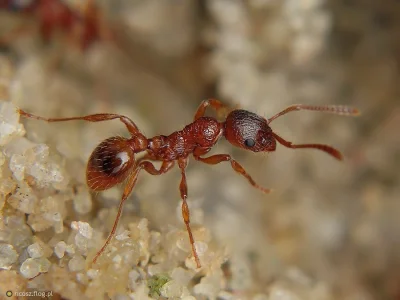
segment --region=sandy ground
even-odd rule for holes
[[[317,0],[181,1],[102,1],[96,2],[100,11],[97,23],[104,33],[82,51],[76,32],[58,32],[45,44],[38,29],[12,36],[3,47],[0,59],[0,142],[1,148],[0,209],[0,298],[11,290],[15,300],[19,292],[53,292],[53,299],[215,299],[295,300],[300,299],[400,299],[399,181],[400,151],[399,75],[400,25],[400,4],[393,2]],[[95,265],[90,263],[111,229],[122,190],[122,185],[100,193],[91,193],[85,183],[85,163],[96,145],[108,137],[128,134],[118,120],[102,123],[70,122],[51,124],[40,121],[19,119],[16,107],[45,117],[74,116],[103,112],[119,113],[130,117],[146,136],[167,135],[191,122],[199,102],[212,96],[233,107],[246,109],[267,118],[294,103],[348,105],[360,109],[361,116],[353,118],[313,112],[295,112],[278,119],[271,125],[274,131],[293,143],[325,143],[339,148],[345,157],[341,163],[316,150],[291,150],[278,145],[276,153],[255,154],[235,148],[222,139],[210,153],[229,153],[240,162],[259,184],[275,190],[268,196],[253,188],[226,164],[207,166],[191,159],[187,171],[193,229],[203,266],[196,270],[180,211],[179,172],[177,168],[162,176],[141,175],[125,206],[117,237]],[[39,27],[41,17],[2,10],[0,18],[0,36],[5,36],[22,23]],[[80,8],[71,0],[68,6],[78,13]]]

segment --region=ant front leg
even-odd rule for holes
[[[270,193],[272,189],[268,189],[261,186],[256,183],[255,181],[240,164],[229,155],[227,154],[218,154],[207,157],[200,157],[200,155],[202,155],[206,152],[200,148],[196,148],[193,154],[195,159],[204,163],[212,165],[218,164],[222,162],[228,162],[228,160],[231,164],[232,169],[236,171],[238,173],[246,178],[252,186],[258,189],[264,193]]]
[[[211,106],[217,113],[223,110],[229,110],[229,107],[221,102],[221,101],[214,99],[206,99],[208,100],[203,100],[197,110],[194,119],[194,121],[204,116],[206,109],[209,106]]]
[[[153,175],[159,175],[168,172],[174,165],[173,161],[168,162],[164,161],[158,171],[151,162],[143,161],[138,164],[138,166],[130,176],[124,189],[124,191],[120,201],[116,218],[113,227],[102,248],[98,251],[93,260],[95,264],[98,258],[104,251],[111,241],[116,231],[123,209],[123,205],[125,201],[131,193],[137,181],[138,176],[141,170],[145,169],[144,170]]]
[[[111,114],[107,113],[97,114],[88,115],[80,117],[55,118],[47,118],[31,114],[19,109],[18,111],[21,116],[32,119],[41,120],[48,122],[61,122],[75,120],[81,120],[91,122],[98,122],[107,121],[115,119],[120,119],[121,122],[124,123],[128,130],[132,136],[142,135],[139,130],[135,123],[129,118],[125,116],[117,114]]]
[[[188,233],[193,255],[195,259],[197,267],[198,268],[202,267],[195,247],[195,244],[193,236],[190,225],[190,213],[187,201],[188,190],[187,185],[185,169],[186,169],[188,163],[188,159],[186,158],[184,159],[179,159],[178,162],[179,167],[181,170],[181,176],[182,176],[179,188],[180,190],[181,198],[183,202],[182,203],[182,216],[185,223],[186,227]]]

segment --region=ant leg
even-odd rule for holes
[[[131,135],[142,135],[134,122],[129,118],[125,116],[117,114],[104,113],[88,115],[80,117],[55,118],[47,118],[31,114],[24,111],[20,109],[18,109],[19,114],[24,117],[27,118],[46,121],[47,122],[60,122],[74,120],[82,120],[90,122],[98,122],[111,120],[116,119],[120,119],[121,122],[124,123]]]
[[[342,115],[347,116],[355,116],[359,115],[359,111],[357,109],[346,106],[336,105],[331,105],[319,106],[307,105],[299,104],[297,105],[293,105],[288,107],[267,120],[268,124],[279,117],[290,112],[300,110],[307,110],[324,112]]]
[[[165,173],[169,171],[175,164],[175,162],[173,161],[163,161],[163,162],[159,170],[157,170],[153,164],[151,162],[147,161],[143,161],[139,163],[145,170],[147,172],[152,175],[160,175]]]
[[[160,161],[158,160],[157,160],[155,156],[147,152],[148,153],[144,153],[146,154],[138,160],[138,164],[139,163],[142,161],[148,160],[153,161]]]
[[[48,273],[46,272],[39,272],[38,274],[33,277],[28,279],[28,281],[31,281],[43,274]]]
[[[195,159],[204,163],[212,165],[218,164],[222,162],[226,162],[228,161],[230,162],[233,169],[234,170],[238,173],[246,178],[252,186],[260,190],[264,193],[270,193],[272,189],[268,189],[261,186],[257,184],[254,180],[239,163],[230,156],[231,155],[225,154],[216,154],[218,155],[213,155],[209,157],[201,157],[197,155],[193,155]]]
[[[138,175],[142,169],[142,167],[138,166],[134,171],[129,178],[125,187],[124,190],[121,200],[119,204],[117,215],[115,219],[113,227],[110,233],[101,249],[97,252],[93,260],[93,264],[95,264],[98,258],[104,251],[112,239],[115,234],[120,218],[122,213],[123,205],[125,201],[128,197],[132,191],[137,181]]]
[[[291,142],[284,140],[284,139],[273,132],[272,133],[272,134],[277,141],[284,146],[290,148],[294,149],[299,148],[312,148],[320,150],[325,152],[330,155],[339,160],[342,160],[343,158],[342,154],[336,149],[330,146],[323,144],[292,144]]]
[[[190,225],[190,213],[188,205],[186,200],[187,200],[188,191],[186,178],[185,167],[186,169],[188,163],[188,159],[187,158],[183,159],[179,159],[178,162],[179,167],[181,170],[181,180],[180,185],[179,187],[182,201],[182,216],[188,233],[193,255],[198,269],[199,268],[201,267],[201,264],[195,247],[194,240]]]
[[[119,205],[117,215],[113,227],[102,248],[98,251],[93,260],[95,264],[98,258],[104,251],[111,241],[115,233],[122,213],[123,205],[125,201],[131,193],[137,181],[138,175],[142,169],[153,175],[159,175],[165,173],[171,169],[174,165],[174,161],[167,162],[163,162],[159,170],[155,169],[154,165],[148,161],[144,161],[139,163],[137,168],[134,171],[128,180],[126,185]]]
[[[226,110],[230,108],[224,104],[220,101],[215,99],[208,99],[202,101],[195,114],[194,120],[196,120],[204,116],[206,108],[209,106],[211,106],[216,112],[220,111],[224,109]]]

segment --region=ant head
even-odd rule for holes
[[[227,117],[225,123],[225,137],[231,144],[240,148],[255,152],[274,151],[276,147],[276,141],[272,134],[272,129],[270,128],[266,119],[248,111],[242,110],[233,110]]]
[[[86,174],[87,176],[87,184],[92,190],[99,191],[108,189],[117,184],[125,180],[129,174],[133,166],[136,164],[133,150],[130,144],[130,140],[122,137],[112,137],[103,141],[95,148],[88,161]]]

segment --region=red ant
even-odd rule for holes
[[[15,10],[22,14],[32,15],[38,20],[39,26],[40,34],[44,42],[49,42],[54,32],[59,30],[65,33],[76,42],[83,50],[88,48],[94,41],[100,38],[102,28],[100,22],[99,10],[93,0],[87,0],[84,6],[80,12],[72,9],[61,0],[34,0],[24,6],[14,0],[0,0],[0,9]],[[14,29],[7,37],[2,37],[2,42],[6,44],[17,34],[28,28],[25,26]]]
[[[252,186],[267,194],[271,190],[258,185],[239,163],[227,154],[220,154],[204,157],[223,136],[234,146],[255,152],[268,152],[275,151],[277,142],[288,148],[311,148],[323,151],[337,159],[342,161],[342,154],[334,148],[323,144],[293,144],[273,132],[269,125],[273,121],[283,115],[296,110],[310,110],[350,116],[358,115],[358,110],[343,106],[328,106],[292,105],[270,118],[266,119],[254,113],[245,110],[237,109],[231,111],[223,122],[211,117],[204,116],[207,107],[211,106],[217,113],[229,108],[218,100],[210,99],[202,102],[195,113],[194,121],[181,130],[173,133],[168,136],[160,135],[148,138],[141,133],[135,123],[126,116],[108,113],[66,118],[46,118],[33,115],[22,110],[19,110],[20,115],[24,117],[52,122],[75,120],[83,120],[91,122],[98,122],[117,119],[124,123],[130,133],[130,138],[116,137],[110,137],[99,144],[95,149],[88,160],[86,174],[88,187],[95,191],[106,190],[126,180],[117,215],[112,229],[102,248],[98,251],[93,260],[94,264],[110,242],[114,235],[120,218],[124,202],[133,190],[140,172],[144,170],[153,175],[160,175],[169,171],[177,162],[181,172],[181,180],[179,188],[182,201],[182,215],[188,233],[193,255],[198,267],[202,267],[194,244],[194,240],[190,226],[190,215],[187,200],[188,190],[186,180],[186,168],[190,153],[198,161],[208,164],[213,165],[223,162],[229,162],[235,171],[246,178]],[[135,159],[135,153],[146,152],[145,156],[137,161]],[[157,170],[151,161],[162,161],[161,167]]]

